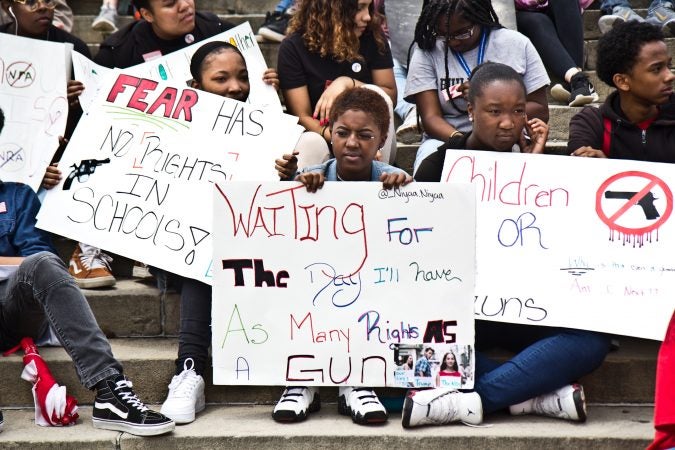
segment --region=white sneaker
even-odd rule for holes
[[[296,422],[304,420],[308,416],[309,412],[315,412],[320,410],[320,397],[317,387],[287,387],[284,391],[279,401],[275,407],[272,415],[275,420],[279,422]]]
[[[167,398],[163,404],[160,412],[164,415],[170,418],[177,424],[182,424],[194,422],[196,413],[205,409],[205,383],[203,377],[195,372],[194,367],[194,362],[192,358],[187,358],[184,363],[184,370],[179,374],[174,376],[169,386],[169,392]]]
[[[117,13],[116,8],[109,5],[102,5],[100,11],[99,15],[93,20],[91,28],[96,31],[107,33],[113,33],[118,30],[117,25]]]
[[[402,124],[396,129],[396,140],[405,144],[412,144],[420,142],[422,137],[422,133],[421,126],[418,126],[417,113],[416,107],[413,107],[406,115]]]
[[[388,413],[376,394],[372,389],[367,388],[339,387],[338,406],[338,412],[343,415],[350,415],[354,423],[363,424],[384,423],[388,418]]]
[[[587,417],[585,399],[583,388],[580,384],[571,384],[550,393],[539,396],[526,401],[519,404],[510,406],[509,410],[512,415],[534,414],[580,422],[585,422]]]
[[[455,390],[444,388],[437,388],[419,391],[410,390],[406,396],[403,407],[402,426],[408,428],[425,425],[439,425],[457,421],[467,424],[474,425],[482,424],[482,403],[480,397],[477,393],[462,393]]]

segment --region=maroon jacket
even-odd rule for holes
[[[609,158],[618,159],[628,159],[657,162],[675,163],[675,95],[671,95],[669,101],[660,107],[659,115],[649,124],[632,124],[624,115],[620,107],[619,95],[615,90],[599,108],[586,106],[570,120],[568,148],[569,154],[582,146],[587,146],[604,151]]]

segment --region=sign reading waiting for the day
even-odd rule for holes
[[[217,384],[298,385],[346,385],[472,388],[474,379],[473,322],[475,195],[471,185],[416,183],[397,190],[383,190],[381,183],[329,182],[314,195],[297,182],[217,184],[214,195],[214,291],[212,320],[214,380]]]
[[[675,177],[670,164],[546,155],[460,151],[454,150],[447,153],[441,181],[475,184],[477,196],[477,267],[475,312],[478,319],[585,329],[653,339],[662,339],[675,306],[675,265],[672,254],[675,243],[675,219],[672,214]]]
[[[0,106],[5,118],[5,127],[0,133],[0,180],[26,183],[37,191],[40,185],[46,169],[59,145],[59,137],[64,133],[68,111],[68,103],[66,99],[66,59],[71,50],[65,44],[26,38],[0,33]]]
[[[167,84],[122,73],[108,80],[89,114],[82,118],[59,164],[65,180],[47,194],[38,218],[38,227],[187,277],[211,283],[211,183],[224,183],[233,180],[278,180],[274,159],[291,152],[302,130],[297,124],[297,118],[176,84]]]

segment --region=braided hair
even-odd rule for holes
[[[449,30],[451,17],[455,14],[460,15],[468,21],[483,28],[502,28],[497,15],[493,8],[490,0],[424,0],[422,12],[415,27],[414,42],[421,50],[429,51],[435,48],[438,31],[438,22],[444,18],[446,22],[446,30]],[[444,47],[445,79],[449,80],[448,61],[449,47],[445,38]],[[449,83],[445,82],[448,98],[452,98]],[[410,62],[410,50],[408,56],[408,67]]]

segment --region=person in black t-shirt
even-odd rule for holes
[[[375,11],[371,0],[316,0],[309,2],[301,2],[290,23],[287,37],[280,45],[277,64],[281,88],[289,113],[298,116],[306,130],[321,134],[326,143],[330,142],[328,120],[334,99],[346,89],[366,85],[380,92],[391,105],[396,103],[396,89],[391,52],[382,29],[383,16]],[[388,163],[394,159],[395,137],[393,123],[381,152],[381,160]]]
[[[211,13],[195,11],[194,0],[176,0],[168,3],[162,0],[134,0],[134,5],[140,12],[142,20],[126,26],[110,36],[103,42],[95,60],[98,64],[111,68],[125,68],[139,64],[181,49],[197,42],[225,31],[233,27],[231,23],[223,22],[215,15]]]

